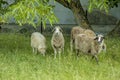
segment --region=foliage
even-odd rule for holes
[[[110,8],[117,7],[118,7],[118,3],[120,3],[120,0],[108,0],[106,3],[108,4]]]
[[[28,37],[26,37],[20,34],[7,34],[1,33],[0,38],[0,80],[119,80],[120,78],[120,53],[119,55],[120,49],[120,38],[106,38],[107,49],[107,53],[102,53],[98,55],[100,63],[101,64],[97,65],[95,60],[89,60],[92,58],[89,56],[80,55],[77,60],[75,53],[71,54],[73,55],[70,55],[71,53],[69,49],[69,42],[70,37],[66,36],[65,37],[66,44],[65,47],[65,52],[66,53],[62,54],[60,61],[58,58],[58,56],[57,55],[57,59],[54,59],[53,53],[53,49],[51,47],[50,41],[51,37],[50,36],[46,36],[48,45],[46,56],[44,57],[40,54],[35,55],[35,54],[32,53],[32,50],[30,46],[30,38]]]
[[[2,0],[0,0],[0,24],[5,21],[3,19],[1,16],[2,15],[7,11],[7,8],[2,6],[4,5],[8,5],[8,3],[6,1]]]
[[[34,27],[39,26],[42,21],[45,28],[46,23],[48,22],[52,25],[53,23],[58,22],[58,20],[53,11],[54,6],[49,4],[49,0],[14,0],[13,3],[9,4],[8,3],[7,1],[1,0],[0,1],[0,22],[10,22],[12,20],[13,22],[13,20],[17,23],[21,25],[24,24],[30,24],[34,26]],[[120,0],[89,0],[89,5],[88,9],[90,13],[93,9],[97,9],[104,10],[107,12],[109,11],[109,9],[115,6],[117,7],[120,2]],[[64,5],[64,2],[70,3],[71,4],[71,0],[65,0],[61,0],[63,3]],[[77,1],[80,1],[78,0],[72,0],[72,1],[76,1],[77,4]]]
[[[90,12],[94,9],[98,9],[103,10],[108,13],[109,9],[115,7],[115,6],[118,7],[118,5],[120,2],[120,0],[89,0],[89,4],[88,11]]]
[[[5,11],[6,13],[6,7],[3,7],[3,5],[8,5],[8,2],[3,0],[0,0],[0,16],[2,13],[3,15]]]
[[[39,25],[40,25],[41,22],[41,20],[45,28],[46,23],[49,21],[51,25],[56,22],[58,21],[54,13],[53,12],[53,6],[48,4],[48,0],[21,0],[16,3],[16,4],[9,6],[8,10],[9,10],[6,14],[5,13],[3,18],[7,21],[10,21],[14,19],[15,22],[20,24],[20,25],[28,23],[29,24],[33,25],[35,27]]]

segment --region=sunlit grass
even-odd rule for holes
[[[95,60],[91,60],[91,57],[89,56],[84,55],[80,56],[77,58],[75,54],[70,52],[69,40],[69,36],[65,36],[65,42],[66,40],[65,47],[65,53],[63,54],[62,55],[60,59],[59,59],[57,55],[57,59],[54,59],[54,55],[53,50],[51,46],[50,39],[51,41],[51,36],[46,36],[47,38],[47,52],[45,57],[44,57],[40,54],[35,55],[35,54],[32,53],[32,50],[30,46],[30,37],[27,37],[21,34],[2,34],[1,32],[0,37],[0,80],[119,80],[120,78],[120,38],[106,38],[107,50],[107,52],[106,53],[102,52],[102,53],[98,55],[99,59],[99,64],[98,66]]]

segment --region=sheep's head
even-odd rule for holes
[[[46,48],[42,46],[43,47],[39,46],[38,48],[38,52],[39,52],[44,55],[46,51]]]
[[[94,38],[95,41],[96,39],[98,43],[102,43],[104,39],[104,36],[100,34],[98,35]]]
[[[59,35],[62,31],[62,29],[58,26],[56,26],[53,30],[53,32],[57,35]]]

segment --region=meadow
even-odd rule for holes
[[[33,54],[30,45],[30,38],[29,36],[25,36],[21,34],[9,33],[0,33],[0,80],[120,80],[120,38],[118,37],[107,37],[105,41],[107,45],[107,49],[106,53],[102,52],[98,55],[99,61],[99,65],[97,64],[95,60],[91,60],[91,57],[86,55],[79,56],[77,59],[75,52],[71,53],[70,50],[69,41],[70,43],[70,38],[68,35],[64,35],[65,37],[65,50],[64,54],[62,54],[60,59],[59,60],[58,55],[56,59],[54,59],[54,54],[53,50],[51,46],[50,39],[51,41],[51,36],[47,35],[46,34],[47,42],[47,50],[46,55],[45,57],[40,54]]]

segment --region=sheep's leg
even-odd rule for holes
[[[59,52],[59,60],[61,57],[61,52]]]
[[[76,49],[76,56],[78,60],[79,50],[80,49]]]
[[[76,54],[78,57],[79,53],[79,49],[76,49]]]
[[[33,48],[33,53],[37,54],[37,49],[35,48]]]
[[[91,57],[93,58],[91,59],[95,58],[95,59],[98,65],[98,59],[96,55],[95,55]]]
[[[95,45],[93,45],[91,51],[92,56],[93,54],[92,60],[94,57],[98,65],[98,59],[96,54],[98,53],[95,51]]]
[[[58,50],[59,56],[59,60],[61,57],[61,48],[59,48]]]
[[[36,51],[34,50],[36,49],[32,48],[33,49],[33,53]]]
[[[62,51],[64,54],[64,48],[63,46]]]
[[[73,51],[73,42],[72,38],[70,43],[71,51]]]
[[[56,56],[57,52],[56,49],[54,49],[54,57],[56,60]]]
[[[35,47],[34,50],[35,54],[37,54],[37,49]]]
[[[98,65],[98,59],[96,55],[95,54],[95,58]]]

